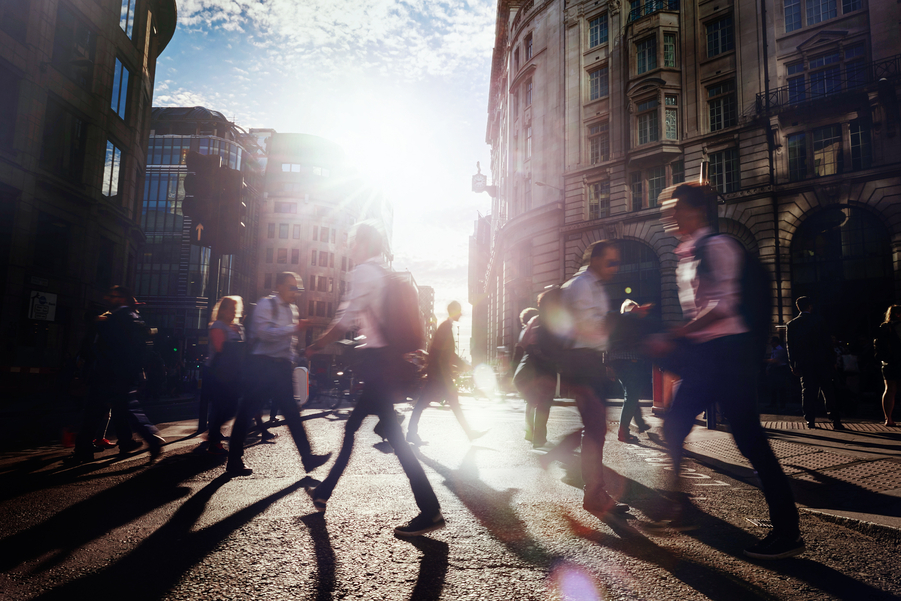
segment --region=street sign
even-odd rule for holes
[[[55,294],[38,291],[32,291],[30,295],[29,312],[29,319],[44,321],[54,321],[57,302],[57,295]]]

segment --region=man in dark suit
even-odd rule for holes
[[[810,298],[801,296],[796,301],[796,306],[801,313],[787,324],[786,337],[786,347],[790,366],[793,374],[800,377],[802,389],[802,410],[809,429],[816,428],[815,421],[819,396],[823,396],[828,417],[832,420],[835,431],[843,429],[834,392],[832,377],[832,371],[835,360],[829,335],[821,318],[813,314],[813,303]]]

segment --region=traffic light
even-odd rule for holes
[[[191,217],[193,227],[195,231],[192,235],[192,242],[205,246],[209,245],[215,231],[216,208],[218,203],[219,175],[221,160],[220,155],[203,155],[190,150],[185,159],[188,172],[184,181],[184,187],[186,195],[182,205],[182,211],[185,216]]]
[[[245,198],[246,185],[241,171],[224,168],[221,171],[219,180],[221,184],[219,199],[219,212],[218,227],[216,239],[216,251],[225,254],[233,254],[241,250],[245,226],[246,203]]]

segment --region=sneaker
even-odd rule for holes
[[[586,495],[583,501],[583,509],[595,515],[603,516],[609,514],[622,514],[626,513],[630,510],[630,506],[624,503],[620,503],[605,493],[604,495],[590,498]]]
[[[663,511],[661,519],[644,523],[640,526],[645,530],[651,533],[662,533],[668,530],[678,532],[685,532],[699,529],[699,524],[692,519],[686,517],[686,508],[680,504],[674,504]]]
[[[772,560],[786,558],[798,555],[805,551],[805,545],[801,536],[786,536],[776,532],[772,532],[762,540],[744,550],[744,554],[749,557],[757,559]]]
[[[159,458],[162,452],[162,447],[166,441],[160,435],[153,435],[148,442],[150,448],[149,451],[150,452],[149,463],[152,464]]]
[[[639,433],[643,433],[651,429],[651,426],[646,423],[642,423],[642,424],[637,426],[638,430]]]
[[[808,421],[807,424],[807,429],[816,429],[816,422],[814,421]]]
[[[422,446],[428,444],[428,443],[421,438],[416,432],[408,432],[406,436],[406,440],[411,444],[418,446]]]
[[[117,445],[105,438],[97,438],[99,439],[94,439],[93,444],[95,451],[101,451],[117,447],[115,446]]]
[[[631,433],[627,432],[620,431],[618,434],[618,438],[619,442],[627,443],[631,444],[635,444],[639,442],[639,438]]]
[[[309,473],[327,462],[330,458],[332,454],[330,452],[322,455],[310,455],[302,461],[305,471]]]
[[[409,523],[403,526],[399,526],[394,529],[396,535],[404,537],[409,537],[418,536],[426,533],[444,528],[446,524],[445,520],[439,511],[436,515],[431,518],[421,514],[412,519]]]
[[[314,486],[305,486],[304,488],[306,492],[311,499],[313,503],[314,507],[317,512],[324,513],[326,510],[327,503],[327,499],[322,498],[316,496],[316,491]]]
[[[252,475],[253,471],[252,468],[246,467],[241,459],[234,461],[230,461],[227,463],[225,471],[228,476],[236,477]]]
[[[839,431],[846,430],[846,428],[841,421],[834,421],[833,424],[833,428],[835,431]]]
[[[215,443],[211,443],[207,449],[207,453],[214,456],[228,456],[228,450],[224,446],[222,442],[217,442]]]
[[[261,440],[264,441],[269,441],[274,439],[278,437],[278,434],[273,433],[268,430],[263,430],[261,434]]]

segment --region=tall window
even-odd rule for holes
[[[530,124],[526,129],[526,144],[525,159],[528,160],[532,157],[532,127]]]
[[[591,220],[608,217],[610,213],[610,185],[608,181],[591,184],[589,188],[588,215],[588,219]]]
[[[287,239],[289,234],[289,224],[281,223],[283,224],[279,224],[279,239]]]
[[[533,56],[533,38],[531,33],[526,37],[524,46],[525,50],[524,51],[525,55],[524,60],[529,61]]]
[[[315,249],[311,251],[311,266],[316,266],[317,264],[317,252]]]
[[[637,73],[641,74],[657,68],[656,41],[656,37],[651,37],[636,43],[637,57]]]
[[[801,0],[784,0],[784,11],[785,29],[786,33],[802,28],[801,15]]]
[[[710,131],[718,131],[736,125],[737,115],[737,103],[735,93],[735,84],[734,80],[729,80],[707,88],[708,95],[709,115],[709,123]]]
[[[525,182],[523,198],[523,211],[529,211],[532,206],[532,180],[530,176]]]
[[[264,283],[263,285],[266,290],[271,290],[273,281],[273,274],[269,273],[265,273],[267,274],[264,274]]]
[[[608,76],[608,67],[605,66],[590,73],[589,76],[589,100],[596,100],[609,95]]]
[[[658,100],[655,98],[638,104],[637,109],[638,113],[637,117],[638,131],[638,144],[640,145],[659,140],[659,129]]]
[[[813,130],[812,135],[812,142],[814,175],[818,177],[837,174],[842,172],[843,163],[842,140],[842,129],[840,125],[831,125]]]
[[[643,206],[643,195],[642,176],[641,172],[634,172],[630,174],[630,185],[632,200],[632,210],[635,211],[641,210]]]
[[[807,174],[806,158],[807,154],[806,147],[806,135],[803,133],[789,135],[787,140],[788,152],[788,161],[789,177],[790,181],[798,181],[806,178]]]
[[[56,175],[70,180],[81,181],[84,163],[87,135],[87,124],[53,99],[48,99],[45,115],[41,152],[41,163],[44,168]]]
[[[327,267],[328,265],[328,253],[325,251],[320,251],[319,256],[318,265],[322,267]]]
[[[283,264],[287,264],[287,248],[279,248],[277,251],[277,263]]]
[[[606,122],[589,126],[588,130],[589,150],[589,160],[591,164],[596,164],[602,161],[609,160],[609,124]]]
[[[665,165],[648,169],[647,173],[648,187],[648,207],[656,207],[659,195],[666,186],[666,170]]]
[[[513,57],[514,73],[518,72],[520,65],[520,51],[519,46],[516,46],[513,51]]]
[[[589,48],[593,48],[608,41],[608,24],[607,13],[605,13],[589,21]]]
[[[806,96],[804,72],[804,66],[803,62],[797,62],[786,66],[789,100],[792,103],[798,103],[806,100]]]
[[[52,61],[56,68],[83,88],[89,91],[92,84],[96,42],[96,36],[94,32],[63,4],[59,4],[57,15]]]
[[[103,180],[101,188],[102,194],[111,200],[119,194],[121,151],[113,142],[109,141],[107,142],[104,166]]]
[[[664,67],[676,67],[676,35],[673,33],[664,33]]]
[[[734,49],[734,36],[732,15],[725,17],[708,24],[706,28],[707,40],[707,56],[712,57]]]
[[[809,75],[811,98],[823,97],[837,93],[841,91],[841,53],[837,51],[814,58],[809,63],[810,74]]]
[[[806,0],[807,6],[807,24],[812,25],[828,19],[837,17],[836,0]]]
[[[120,26],[129,38],[132,38],[134,22],[134,16],[136,0],[121,0],[120,22]]]
[[[111,100],[111,108],[120,118],[125,119],[127,102],[128,86],[130,76],[130,72],[118,58],[115,59],[114,76]]]
[[[273,223],[269,223],[267,227],[267,236],[270,240],[275,238],[275,224]]]
[[[268,248],[267,247],[265,257],[266,255],[265,262],[268,263],[273,263],[273,248]]]
[[[513,93],[511,101],[512,105],[512,110],[514,118],[518,117],[519,109],[519,89]]]
[[[14,73],[0,64],[0,81],[4,82],[0,89],[0,146],[11,147],[13,143],[17,118],[19,99],[19,76]]]
[[[685,176],[684,161],[680,160],[674,162],[670,164],[672,177],[672,183],[673,185],[685,182]]]
[[[292,249],[291,252],[291,264],[298,264],[299,262],[299,249]]]
[[[667,140],[678,140],[678,118],[677,97],[673,95],[665,95],[665,136]]]
[[[737,190],[739,186],[738,153],[738,149],[732,148],[724,151],[710,154],[709,176],[710,184],[722,193],[727,193]]]
[[[295,224],[292,229],[292,238],[295,239],[299,239],[301,234],[301,227],[299,224]]]
[[[850,125],[850,144],[852,168],[854,170],[865,169],[870,167],[872,163],[872,153],[870,131],[869,127],[866,123],[859,121],[852,121]]]
[[[532,79],[528,79],[526,83],[525,88],[525,107],[531,106],[532,102],[532,98],[533,84]]]

